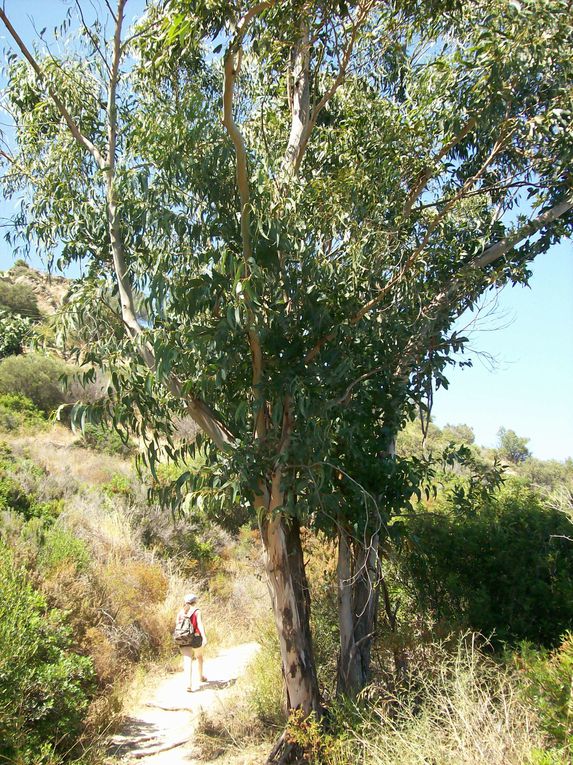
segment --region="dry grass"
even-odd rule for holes
[[[533,752],[543,750],[542,737],[536,725],[535,715],[524,699],[514,675],[478,652],[471,643],[462,643],[455,654],[439,647],[434,649],[435,665],[430,667],[396,698],[361,708],[341,703],[332,709],[337,733],[323,734],[312,726],[313,733],[300,733],[300,741],[312,754],[309,761],[316,765],[523,765],[533,762]],[[203,717],[198,733],[203,758],[225,765],[238,765],[263,762],[281,728],[279,722],[271,723],[257,704],[267,693],[267,701],[277,709],[281,698],[272,699],[269,694],[282,684],[273,676],[278,660],[263,648],[256,660],[238,683],[224,710]]]
[[[48,430],[16,436],[3,436],[16,453],[27,456],[54,478],[60,477],[66,480],[73,480],[81,484],[100,485],[107,483],[118,473],[128,475],[133,471],[130,462],[119,457],[78,447],[78,437],[67,428],[55,422]]]
[[[391,704],[380,707],[367,717],[362,718],[361,724],[348,732],[348,739],[336,747],[326,761],[331,765],[430,765],[522,765],[531,761],[532,750],[542,744],[540,734],[536,731],[534,714],[524,701],[514,678],[501,667],[483,657],[472,644],[462,643],[457,654],[453,656],[443,652],[438,666],[417,680],[415,689]]]
[[[214,760],[222,765],[245,765],[264,762],[273,744],[284,728],[286,721],[284,709],[284,690],[280,666],[280,656],[272,616],[268,612],[257,619],[257,640],[261,646],[227,697],[224,705],[203,715],[198,722],[195,739],[200,747],[202,760]]]

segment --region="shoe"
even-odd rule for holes
[[[193,688],[189,687],[185,689],[187,690],[186,691],[190,693],[191,693],[193,692]]]
[[[208,682],[208,679],[204,676],[201,677],[201,682]]]

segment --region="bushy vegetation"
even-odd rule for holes
[[[0,359],[12,355],[17,355],[22,353],[25,340],[30,331],[31,323],[30,319],[7,313],[0,309]]]
[[[119,455],[125,457],[132,455],[135,451],[134,447],[116,431],[103,425],[95,425],[87,423],[81,432],[80,444],[86,448],[90,448],[113,455]]]
[[[0,431],[8,432],[13,431],[17,431],[23,428],[41,428],[46,422],[45,414],[27,397],[16,393],[8,393],[0,395]]]
[[[92,692],[94,676],[91,659],[74,652],[74,639],[63,612],[49,608],[44,597],[31,585],[27,573],[17,566],[13,554],[0,541],[0,758],[35,765],[48,761],[54,749],[66,752],[80,733]]]
[[[27,284],[18,282],[14,283],[0,276],[0,311],[10,314],[14,314],[34,321],[39,320],[41,316],[33,289]]]
[[[541,496],[518,479],[512,478],[485,503],[468,514],[460,514],[450,507],[434,505],[431,513],[422,511],[408,520],[406,526],[409,538],[415,540],[404,552],[401,559],[401,576],[411,581],[417,611],[431,615],[432,620],[453,629],[471,629],[492,637],[495,642],[517,642],[527,640],[540,645],[554,646],[573,621],[573,545],[565,537],[571,532],[571,524],[562,513],[544,505]]]
[[[30,399],[38,409],[47,414],[53,412],[58,406],[67,400],[63,390],[61,379],[69,370],[66,364],[56,357],[37,354],[27,354],[19,356],[11,356],[0,360],[0,394],[10,394],[19,393]]]

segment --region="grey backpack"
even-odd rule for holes
[[[195,648],[202,646],[202,635],[197,631],[196,616],[197,609],[190,614],[185,616],[175,629],[173,635],[174,642],[181,647],[189,646]]]

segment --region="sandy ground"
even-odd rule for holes
[[[243,672],[247,664],[259,648],[255,642],[232,647],[220,652],[216,657],[205,660],[205,673],[208,680],[192,693],[186,691],[183,671],[163,676],[146,689],[137,706],[128,712],[121,728],[109,741],[107,765],[134,765],[140,763],[157,765],[205,765],[205,760],[196,759],[198,752],[192,738],[201,713],[224,707],[231,687]]]

